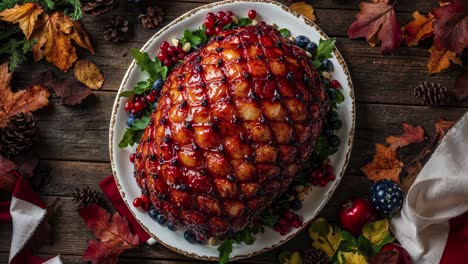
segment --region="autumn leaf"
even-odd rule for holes
[[[386,139],[387,143],[391,146],[389,148],[393,150],[397,150],[398,148],[406,146],[412,143],[414,143],[421,142],[425,140],[424,135],[424,130],[422,126],[413,126],[407,123],[403,122],[402,125],[403,134],[399,136],[395,136],[395,135],[387,137]]]
[[[439,141],[443,139],[450,128],[451,129],[455,124],[455,122],[445,120],[444,118],[440,118],[435,124],[435,131],[438,136]]]
[[[376,152],[374,156],[372,161],[360,169],[366,176],[370,180],[375,182],[384,179],[389,179],[394,181],[400,184],[399,175],[404,164],[398,158],[397,153],[393,150],[381,144],[376,144]]]
[[[409,23],[405,26],[404,26],[403,30],[405,34],[405,43],[409,46],[413,46],[417,45],[420,41],[429,37],[433,36],[433,25],[434,17],[430,12],[427,16],[421,15],[418,11],[414,11],[413,16],[414,20]]]
[[[308,18],[313,21],[316,21],[316,18],[314,14],[314,7],[313,9],[312,5],[308,4],[305,2],[296,2],[298,3],[293,3],[289,8],[294,11]]]
[[[340,264],[366,264],[368,263],[365,257],[359,252],[342,252],[340,251],[337,256],[338,262]]]
[[[468,97],[468,68],[466,65],[464,71],[458,77],[455,84],[455,95],[458,101],[461,101]]]
[[[343,238],[341,234],[339,227],[334,227],[328,224],[327,220],[323,218],[316,218],[310,225],[308,231],[310,237],[313,241],[312,246],[316,248],[324,251],[330,259],[336,252]]]
[[[7,124],[10,117],[20,113],[30,113],[49,104],[48,98],[50,94],[44,86],[40,85],[35,85],[26,89],[18,91],[15,93],[11,91],[10,84],[13,75],[8,70],[8,63],[0,64],[0,128],[4,127]]]
[[[372,46],[381,42],[381,52],[386,54],[398,48],[403,40],[403,33],[397,18],[393,6],[389,5],[387,0],[380,0],[373,3],[361,2],[360,7],[361,12],[356,15],[356,21],[354,21],[348,30],[348,37],[352,39],[361,37],[365,37],[368,42]]]
[[[455,53],[447,49],[438,50],[433,44],[429,50],[429,51],[431,55],[428,62],[428,69],[430,74],[438,73],[442,71],[450,66],[450,61],[451,61],[456,64],[462,65],[460,58],[456,57]]]
[[[35,3],[26,3],[23,5],[16,5],[12,8],[3,10],[0,14],[0,20],[1,20],[13,23],[18,23],[20,27],[27,39],[29,39],[34,29],[37,20],[39,15],[43,13],[43,10],[39,4]]]
[[[431,11],[434,15],[436,19],[434,23],[434,46],[441,50],[446,49],[460,55],[464,49],[468,46],[468,5],[466,1],[462,0],[454,0],[449,4],[435,8]]]
[[[46,60],[65,72],[69,70],[69,69],[77,59],[76,49],[72,44],[72,39],[80,46],[87,49],[92,53],[94,53],[94,49],[92,47],[88,36],[79,22],[73,22],[69,17],[64,15],[63,13],[56,12],[51,15],[45,14],[30,38],[37,40],[37,42],[32,48],[34,61],[40,61],[44,56]]]
[[[399,262],[399,255],[398,251],[394,250],[390,250],[392,251],[381,251],[372,257],[369,263],[370,264],[398,264]]]
[[[365,224],[362,231],[362,235],[370,242],[372,246],[374,246],[382,243],[387,236],[389,232],[389,225],[388,220],[384,219],[383,220],[379,220],[374,222],[372,222]]]
[[[133,235],[130,230],[128,221],[117,212],[112,216],[104,209],[95,204],[94,204],[80,210],[79,213],[81,217],[85,220],[87,225],[93,232],[99,241],[94,240],[88,241],[88,247],[84,254],[83,259],[95,263],[106,263],[108,264],[117,263],[118,257],[124,250],[136,247],[139,245],[139,240],[138,235]]]
[[[80,60],[75,63],[74,70],[74,74],[77,79],[82,83],[89,87],[91,89],[92,89],[96,90],[101,88],[103,84],[104,80],[104,77],[98,68],[93,62],[86,60]]]

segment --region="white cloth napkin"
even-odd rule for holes
[[[468,111],[447,134],[420,173],[405,197],[402,210],[391,219],[391,230],[400,242],[408,251],[415,263],[440,263],[446,245],[450,227],[449,220],[468,211]],[[468,263],[468,252],[464,252],[465,258],[458,263]]]

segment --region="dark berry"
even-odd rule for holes
[[[248,17],[251,19],[255,19],[257,15],[257,12],[254,10],[250,10],[248,13]]]
[[[330,82],[329,79],[326,78],[322,76],[320,76],[320,79],[323,85],[325,86],[329,86]]]
[[[185,231],[184,234],[184,238],[187,242],[192,243],[192,244],[196,242],[195,239],[195,237],[193,233],[189,231]]]
[[[163,61],[167,59],[168,57],[167,58],[167,53],[163,51],[160,51],[158,54],[158,59],[161,61]]]
[[[331,87],[337,89],[341,87],[341,86],[340,82],[336,80],[332,80],[330,83]]]
[[[215,23],[215,19],[211,17],[209,17],[207,16],[204,22],[205,27],[208,29],[208,28],[212,28],[213,27]]]
[[[157,209],[153,208],[152,208],[148,211],[148,215],[155,221],[157,221],[157,217],[159,216],[159,211]]]
[[[156,220],[159,224],[164,225],[167,221],[167,219],[161,214],[159,214],[156,219]]]
[[[149,205],[150,203],[148,196],[144,195],[142,195],[141,198],[143,203]]]
[[[232,22],[232,17],[228,15],[225,15],[222,19],[222,20],[224,24],[228,24]]]
[[[163,80],[159,78],[160,79],[158,79],[153,82],[152,89],[155,90],[160,91],[162,88],[164,84]]]
[[[146,106],[146,104],[140,101],[135,101],[134,105],[134,109],[132,110],[136,110],[134,111],[139,112],[143,110]]]
[[[341,128],[342,126],[342,121],[338,119],[338,120],[333,121],[330,125],[330,128],[334,130],[337,130]]]
[[[144,112],[139,111],[141,112],[135,112],[135,109],[133,109],[130,114],[129,116],[133,118],[137,119],[141,117],[142,117],[143,113]]]
[[[170,67],[172,64],[172,60],[169,58],[165,59],[163,62],[164,66]]]
[[[336,90],[332,88],[328,88],[327,90],[327,94],[328,94],[330,100],[333,101],[336,99],[337,95]]]
[[[167,51],[167,49],[168,49],[170,45],[169,44],[167,41],[163,41],[160,46],[160,49],[163,51]]]
[[[219,11],[216,15],[216,16],[220,21],[226,14],[226,13],[222,11]]]
[[[148,102],[152,104],[156,99],[155,95],[152,93],[150,93],[146,95],[146,99]]]
[[[222,32],[223,31],[223,27],[220,25],[218,25],[215,29],[215,33],[218,34]]]
[[[214,13],[210,12],[208,13],[207,13],[206,17],[208,18],[212,18],[214,21],[216,19],[216,15]]]
[[[130,160],[130,162],[134,163],[136,155],[135,153],[132,153],[129,158]]]
[[[153,103],[152,108],[153,109],[155,109],[157,107],[158,103],[157,101]]]
[[[206,35],[209,36],[213,36],[216,32],[214,28],[212,27],[207,27],[205,31]]]
[[[169,46],[166,51],[169,56],[171,56],[175,54],[176,52],[176,48],[173,46]]]
[[[334,67],[332,62],[328,59],[324,59],[323,61],[322,59],[322,65],[325,70],[329,72],[333,72],[334,71]]]
[[[306,47],[306,51],[307,51],[313,54],[315,53],[317,48],[317,44],[315,42],[312,42],[308,43]]]
[[[372,185],[369,195],[369,200],[373,207],[379,212],[385,215],[390,215],[395,213],[401,207],[403,200],[403,194],[401,189],[397,183],[391,180],[382,180]]]
[[[332,136],[334,132],[333,129],[329,128],[330,127],[325,127],[323,131],[323,134],[327,137],[331,136],[331,134]]]
[[[142,202],[141,198],[140,197],[136,197],[138,198],[135,198],[133,202],[133,206],[138,208],[139,207],[141,206]]]
[[[332,110],[328,112],[327,117],[327,121],[330,122],[330,123],[335,121],[339,119],[339,115],[336,111]]]
[[[135,120],[136,119],[132,117],[128,117],[127,121],[127,125],[128,127],[132,127],[133,124]]]
[[[331,135],[328,139],[330,146],[334,148],[338,147],[341,143],[341,141],[339,137],[335,135]]]
[[[300,200],[296,199],[295,199],[290,203],[291,209],[296,211],[300,209],[302,206],[302,202]]]
[[[127,101],[124,107],[124,108],[126,112],[130,112],[133,108],[133,102],[129,100],[130,101]]]
[[[306,48],[306,46],[310,43],[310,39],[307,37],[303,35],[300,35],[295,38],[295,44],[300,47],[302,48]]]
[[[167,223],[167,228],[172,231],[175,231],[176,229],[176,227],[170,222]]]

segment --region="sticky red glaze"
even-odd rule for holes
[[[322,128],[324,117],[328,109],[327,98],[316,71],[312,67],[304,51],[293,45],[271,26],[261,25],[223,32],[198,51],[186,56],[182,65],[171,72],[164,86],[156,109],[137,149],[135,164],[135,177],[144,193],[149,193],[152,204],[176,226],[186,226],[200,237],[218,236],[226,233],[230,230],[237,231],[243,228],[280,194],[285,191],[296,175],[301,166],[309,157]]]

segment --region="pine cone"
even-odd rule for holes
[[[329,262],[328,257],[325,252],[319,249],[313,248],[308,248],[310,249],[306,249],[303,253],[303,263],[306,264],[328,264]]]
[[[83,11],[87,14],[89,14],[93,16],[99,16],[104,14],[115,8],[117,8],[119,3],[119,0],[80,0],[82,8]]]
[[[76,188],[75,192],[72,194],[73,200],[77,205],[77,210],[87,207],[93,204],[97,204],[102,207],[106,206],[102,192],[99,192],[92,189],[88,186],[85,188]]]
[[[443,88],[439,83],[429,82],[425,82],[423,83],[418,85],[414,90],[414,96],[419,99],[425,104],[431,106],[438,106],[445,103],[447,99],[447,90],[444,86]]]
[[[140,14],[139,17],[144,27],[148,29],[152,29],[155,28],[161,24],[164,18],[164,13],[160,7],[156,6],[148,6],[146,9],[146,13],[144,14]]]
[[[11,117],[9,121],[6,126],[0,129],[0,154],[7,156],[15,156],[23,153],[31,149],[35,136],[38,130],[37,126],[32,115],[28,114],[21,113],[12,117]]]
[[[125,40],[127,36],[128,28],[128,21],[124,19],[120,16],[115,16],[105,25],[104,38],[107,41],[117,42]]]

